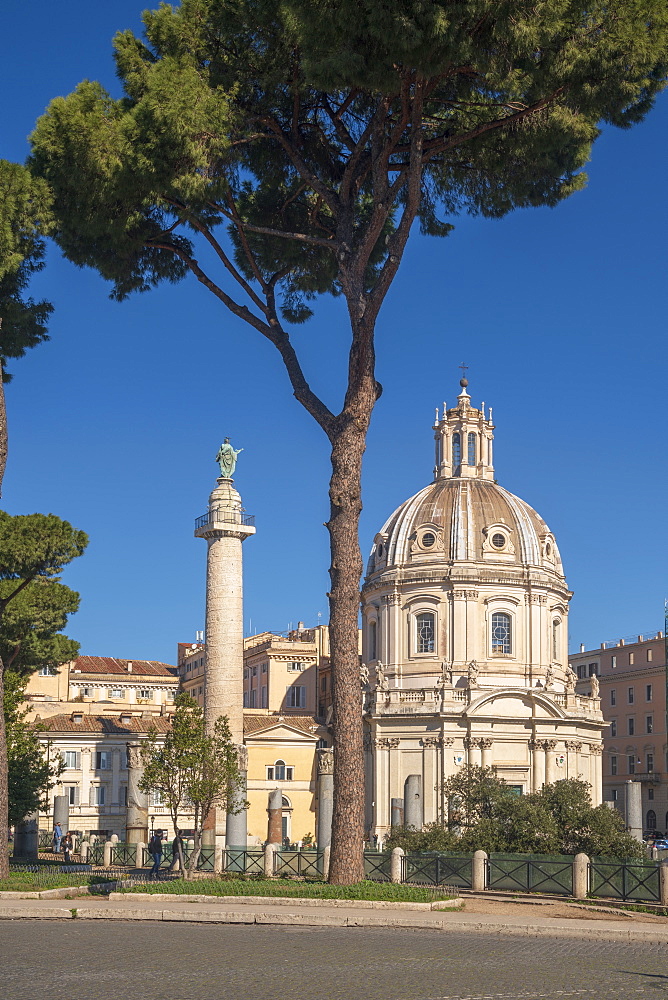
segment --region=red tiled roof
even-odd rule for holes
[[[73,663],[71,670],[80,672],[84,674],[120,674],[131,677],[135,675],[146,676],[166,676],[176,678],[178,674],[176,666],[156,661],[119,659],[111,657],[87,656],[80,656]],[[132,664],[132,670],[128,672],[128,663]]]
[[[91,715],[82,713],[82,718],[80,722],[74,722],[71,714],[56,715],[36,722],[41,729],[52,733],[93,734],[115,735],[120,736],[138,734],[145,734],[154,729],[159,733],[167,733],[171,727],[170,720],[164,716],[144,717],[132,717],[129,722],[120,722],[120,715],[113,716]]]

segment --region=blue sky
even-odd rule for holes
[[[469,365],[470,394],[494,407],[496,476],[501,484],[534,505],[557,536],[571,590],[571,647],[661,628],[666,583],[666,274],[668,101],[664,96],[645,123],[629,131],[607,130],[594,148],[587,189],[555,209],[524,210],[497,222],[459,217],[454,234],[442,241],[413,236],[377,328],[378,374],[385,391],[375,411],[365,459],[362,545],[365,558],[374,534],[393,509],[432,479],[434,405],[455,402],[462,360]],[[205,543],[193,537],[193,520],[204,511],[217,473],[214,458],[223,435],[243,449],[235,478],[247,510],[256,515],[257,535],[245,543],[245,630],[286,629],[290,623],[327,621],[327,443],[321,431],[293,399],[275,350],[229,314],[193,279],[115,304],[96,273],[75,269],[53,249],[31,292],[55,303],[50,341],[11,366],[16,379],[7,389],[11,446],[3,498],[9,513],[54,512],[90,533],[90,547],[63,578],[81,593],[81,608],[67,630],[87,654],[174,661],[176,642],[192,640],[204,624]],[[70,92],[86,76],[115,89],[110,39],[119,28],[140,29],[141,7],[127,0],[101,5],[75,0],[62,5],[6,0],[2,11],[4,105],[0,157],[23,161],[32,124],[52,97]],[[345,372],[347,324],[342,303],[322,298],[314,318],[294,336],[313,388],[338,410]]]

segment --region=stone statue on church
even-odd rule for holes
[[[448,666],[447,661],[443,659],[442,663],[441,678],[439,683],[441,687],[452,684],[452,668]]]
[[[554,671],[552,666],[548,665],[546,669],[545,678],[545,689],[547,690],[553,686],[554,678]]]
[[[600,687],[598,677],[596,674],[593,674],[591,678],[591,698],[599,698],[599,691]]]
[[[468,666],[468,683],[469,687],[476,686],[478,681],[478,666],[476,661],[472,660]]]
[[[566,668],[566,673],[565,688],[567,694],[574,694],[576,687],[576,675],[570,668]]]
[[[367,664],[363,662],[360,666],[360,682],[362,690],[366,690],[368,688],[370,676],[369,671]]]
[[[385,674],[384,668],[382,662],[378,661],[376,664],[376,690],[383,691],[387,690],[388,683]]]
[[[236,450],[231,446],[229,437],[226,437],[220,447],[216,456],[216,460],[220,468],[221,477],[226,478],[231,478],[235,470],[238,455],[243,449]]]

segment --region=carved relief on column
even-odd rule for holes
[[[424,747],[436,747],[441,748],[447,746],[452,746],[454,743],[454,738],[438,736],[432,737],[424,737],[421,742]]]
[[[400,738],[378,738],[372,741],[373,748],[384,749],[390,749],[397,748],[400,744]]]
[[[555,779],[556,763],[555,756],[553,752],[557,745],[557,740],[553,739],[542,740],[545,756],[545,780],[547,784],[552,784]]]
[[[324,748],[317,751],[317,769],[319,775],[326,774],[333,774],[334,764],[334,753],[332,748]],[[367,740],[369,740],[369,737],[365,737],[365,745],[368,746]]]
[[[236,745],[237,757],[237,763],[239,771],[244,772],[248,771],[248,748],[243,744]]]
[[[477,743],[481,750],[481,765],[484,767],[489,767],[491,762],[491,750],[493,746],[493,740],[490,738],[479,738]]]

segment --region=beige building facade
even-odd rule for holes
[[[624,812],[626,783],[632,781],[641,783],[643,831],[647,836],[668,834],[668,741],[666,731],[666,650],[664,633],[660,631],[649,636],[638,635],[629,639],[602,643],[598,649],[580,651],[570,656],[571,667],[578,676],[578,690],[590,694],[593,683],[598,685],[603,713],[608,724],[603,733],[603,797]]]
[[[582,777],[591,784],[593,802],[600,803],[603,717],[598,696],[577,693],[567,654],[569,592],[555,537],[541,517],[527,503],[498,485],[494,477],[492,411],[473,407],[463,379],[456,406],[436,413],[434,481],[395,510],[375,537],[362,592],[364,662],[361,679],[366,725],[367,795],[367,832],[382,838],[391,828],[393,807],[408,825],[418,826],[448,817],[443,783],[465,763],[494,766],[501,777],[523,794],[564,777]]]

